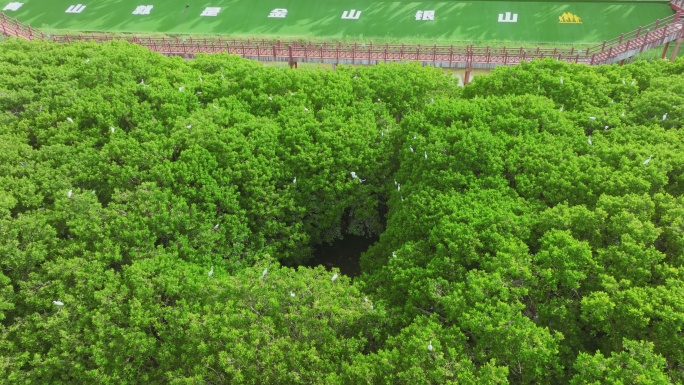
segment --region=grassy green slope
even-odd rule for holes
[[[86,0],[81,2],[87,8],[80,14],[65,14],[65,10],[77,1],[70,0],[27,0],[18,11],[5,11],[10,15],[35,27],[52,29],[133,32],[188,33],[244,35],[349,37],[368,38],[437,39],[447,41],[489,40],[529,42],[592,43],[613,37],[672,14],[670,7],[662,2],[577,2],[570,3],[477,1],[465,2],[384,2],[350,1],[236,0],[202,0],[196,3],[185,0],[171,0],[159,5],[151,1],[144,3],[155,6],[149,15],[132,15],[133,10],[142,2],[130,0],[112,0],[95,3]],[[581,18],[582,24],[560,24],[558,17],[565,12],[571,12]],[[498,15],[505,12],[518,13],[518,23],[498,23]],[[435,21],[415,20],[418,10],[435,10]],[[341,20],[342,12],[352,9],[361,10],[361,17],[357,20]],[[276,8],[287,8],[288,12],[286,19],[268,18],[269,12]],[[206,7],[222,7],[216,18],[199,16]]]

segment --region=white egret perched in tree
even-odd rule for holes
[[[625,85],[626,83],[625,79],[623,77],[622,82],[622,84]]]
[[[182,87],[179,87],[179,91],[182,92],[183,91],[185,87],[184,86],[180,86]]]
[[[95,195],[96,194],[96,190],[92,190],[91,193],[91,194]]]
[[[662,116],[662,120],[665,121],[667,119],[668,113],[666,113]]]
[[[609,128],[609,127],[607,124],[605,127],[604,125],[604,130],[608,130]]]
[[[85,64],[86,62],[86,64],[90,62],[90,59],[86,59]]]
[[[427,159],[428,159],[428,156],[426,150],[424,153],[424,158]]]
[[[70,122],[72,124],[74,123],[73,119],[69,117],[67,117],[66,120]]]
[[[187,129],[191,129],[192,127],[192,125],[187,125],[186,127]]]
[[[559,112],[563,112],[564,108],[564,106],[562,105],[559,110]]]
[[[560,84],[563,84],[563,78],[561,75],[560,80]]]
[[[292,182],[294,184],[296,184],[297,180],[297,179],[295,176]]]
[[[214,232],[216,230],[218,230],[220,224],[216,224],[213,228]]]
[[[432,342],[430,341],[427,348],[428,348],[429,351],[433,351],[433,349]]]
[[[333,283],[338,277],[338,274],[336,273],[335,273],[332,278],[331,280],[332,280]]]
[[[142,85],[146,84],[144,82],[144,78],[143,80],[142,78],[140,84]]]
[[[203,80],[201,76],[199,76],[200,83],[201,82],[203,82]]]
[[[392,257],[394,258],[398,257],[397,256],[395,252],[392,252]]]
[[[115,127],[111,126],[110,127],[110,132],[113,133],[115,132]]]
[[[395,178],[394,181],[395,186],[399,185],[398,184]]]
[[[412,145],[410,145],[410,150],[413,154],[414,151],[414,147],[413,149]]]
[[[212,106],[214,109],[218,109],[218,107],[214,104],[212,102]]]
[[[291,297],[295,297],[295,293],[293,291],[289,291],[291,292],[289,293]]]
[[[67,194],[69,199],[70,197],[71,199],[73,192],[73,190],[69,190]]]
[[[588,143],[589,145],[593,145],[591,138],[591,136],[588,136]]]
[[[197,95],[201,95],[203,93],[201,91],[197,91],[196,93]]]
[[[265,278],[268,272],[268,270],[269,269],[265,268],[262,273],[261,279],[262,277],[262,279]]]
[[[304,107],[304,111],[308,112],[309,111],[307,107]]]
[[[623,111],[621,114],[622,118],[623,117],[625,116],[625,112]]]
[[[596,120],[596,117],[592,116],[590,116],[589,119],[592,120]]]
[[[208,271],[208,276],[211,277],[213,276],[214,272],[214,268],[212,265],[211,268],[209,272]]]
[[[648,165],[653,157],[652,154],[650,157],[643,162],[643,165]]]
[[[269,95],[268,100],[272,101],[272,97],[270,96]]]
[[[60,307],[64,305],[64,303],[60,301],[56,300],[52,301],[53,304],[57,306],[61,306]]]
[[[631,83],[632,86],[636,85],[635,84],[635,80],[633,79]]]
[[[358,177],[354,171],[353,171],[350,173],[352,178],[357,179]]]
[[[399,192],[400,190],[400,184],[397,184],[397,188]]]

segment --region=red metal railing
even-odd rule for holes
[[[223,52],[260,60],[296,62],[302,61],[353,64],[374,64],[380,62],[405,61],[418,61],[441,67],[482,68],[503,65],[512,65],[535,59],[551,58],[570,63],[601,64],[614,62],[628,58],[644,50],[664,44],[684,36],[684,26],[679,13],[673,15],[584,50],[551,48],[489,47],[470,46],[382,45],[351,43],[286,42],[265,40],[242,40],[215,38],[161,38],[134,36],[116,36],[107,34],[75,35],[61,34],[47,35],[0,12],[0,29],[3,34],[29,40],[38,39],[57,42],[88,41],[101,42],[115,40],[125,40],[167,55],[181,55],[192,56],[199,53],[214,53]],[[683,2],[684,0],[673,0],[672,4]]]
[[[660,19],[650,24],[640,27],[636,30],[625,33],[613,39],[605,41],[601,44],[589,48],[586,53],[593,53],[592,58],[589,64],[598,64],[614,62],[625,59],[650,48],[656,47],[684,36],[683,26],[680,11],[664,19]]]

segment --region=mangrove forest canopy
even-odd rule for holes
[[[341,67],[335,71],[274,68],[228,55],[206,55],[190,61],[162,56],[127,43],[79,44],[7,41],[0,44],[0,376],[6,384],[662,384],[684,382],[684,62],[637,62],[630,65],[589,67],[550,60],[500,68],[463,88],[446,72],[413,64]],[[360,258],[361,274],[353,278],[322,266],[305,267],[314,249],[348,235],[379,238]]]

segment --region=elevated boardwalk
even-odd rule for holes
[[[621,63],[641,52],[665,44],[664,59],[670,42],[676,41],[677,45],[671,59],[675,57],[684,34],[684,0],[672,0],[669,5],[676,13],[664,19],[660,19],[585,50],[567,49],[460,46],[388,45],[301,42],[293,41],[242,40],[175,38],[157,38],[137,36],[124,36],[105,34],[76,35],[60,34],[47,35],[0,12],[0,30],[3,35],[29,40],[45,40],[57,42],[88,41],[102,42],[114,40],[125,40],[166,55],[176,55],[190,58],[199,53],[229,53],[256,60],[286,62],[295,67],[300,62],[316,63],[372,65],[383,62],[416,61],[426,65],[449,68],[465,68],[467,73],[472,68],[492,68],[503,65],[513,65],[536,59],[550,58],[571,63],[582,63],[590,65]]]

